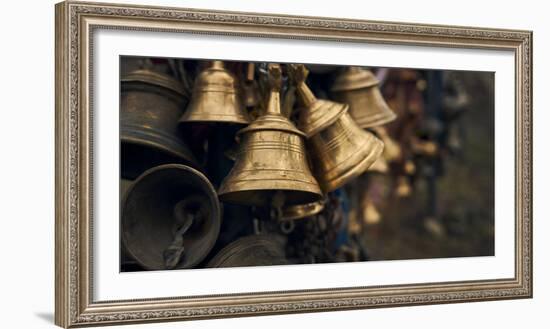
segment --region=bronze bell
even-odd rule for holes
[[[153,168],[145,172],[130,186],[122,203],[121,226],[121,233],[123,244],[129,255],[146,269],[155,270],[182,268],[190,268],[195,266],[205,258],[215,243],[219,233],[221,221],[220,206],[215,190],[206,177],[199,172],[187,166],[176,164],[169,164]]]
[[[280,265],[284,265],[289,263],[286,257],[285,247],[286,245],[286,239],[284,236],[272,234],[259,234],[257,235],[252,235],[241,238],[231,243],[225,247],[208,263],[207,267],[213,268],[228,267],[253,266]]]
[[[240,143],[235,163],[230,173],[222,182],[218,192],[221,200],[225,202],[252,205],[272,205],[277,206],[308,203],[320,200],[322,196],[319,186],[309,169],[307,156],[305,150],[304,134],[295,127],[288,119],[281,115],[280,102],[280,91],[282,80],[280,66],[270,64],[269,69],[269,76],[271,92],[265,112],[251,124],[237,133]]]
[[[325,100],[317,99],[305,83],[308,72],[304,65],[290,64],[289,72],[296,84],[298,96],[303,106],[300,113],[298,128],[306,134],[315,176],[324,192],[330,192],[342,186],[368,169],[382,153],[384,146],[382,142],[371,133],[358,127],[349,114],[347,105]]]
[[[179,122],[219,122],[243,124],[248,124],[250,120],[246,111],[242,103],[242,99],[238,93],[238,85],[236,77],[224,67],[223,61],[212,61],[209,67],[205,68],[196,78],[194,84],[192,97],[186,111],[181,118]]]
[[[331,90],[334,99],[340,102],[348,104],[350,108],[349,112],[360,128],[367,128],[383,125],[392,121],[396,118],[395,114],[386,103],[378,87],[379,82],[373,73],[369,70],[358,67],[349,66],[343,69],[335,80]]]
[[[167,75],[146,69],[141,69],[130,72],[121,78],[121,95],[120,126],[122,177],[134,179],[147,169],[163,163],[182,163],[197,167],[197,161],[179,134],[177,127],[177,122],[188,100],[188,94],[178,81]]]

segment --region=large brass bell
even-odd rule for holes
[[[265,112],[251,124],[237,133],[241,141],[234,166],[229,174],[222,182],[218,192],[221,200],[225,202],[254,205],[272,205],[278,207],[284,205],[303,204],[320,200],[322,196],[319,186],[309,169],[307,156],[305,150],[304,134],[295,127],[288,119],[281,115],[280,102],[280,90],[282,82],[282,74],[280,66],[272,64],[269,68],[269,76],[271,92]]]
[[[121,228],[122,239],[126,252],[145,269],[156,270],[180,268],[190,268],[200,263],[207,255],[216,241],[220,228],[220,205],[214,188],[203,174],[187,166],[175,164],[169,164],[153,168],[145,172],[130,186],[122,203]]]
[[[225,247],[208,263],[207,267],[230,267],[251,266],[284,265],[289,263],[286,257],[285,247],[286,239],[284,236],[272,234],[259,234],[257,235],[252,235],[241,238],[231,243]]]
[[[303,107],[300,112],[298,128],[306,134],[315,176],[324,192],[332,191],[342,186],[368,169],[380,156],[384,147],[383,143],[371,133],[358,127],[349,114],[347,105],[325,100],[321,100],[316,98],[305,82],[308,72],[304,65],[291,64],[288,69],[296,85],[298,96]]]
[[[188,100],[188,94],[182,85],[170,76],[147,69],[141,69],[130,72],[121,78],[121,97],[120,126],[122,177],[134,179],[144,171],[154,166],[165,163],[182,163],[197,166],[197,162],[190,150],[183,140],[177,128],[177,121],[181,115]]]
[[[360,67],[355,67],[351,66],[343,69],[337,76],[331,89],[332,94],[335,100],[349,105],[349,112],[359,127],[364,128],[368,128],[383,125],[390,122],[396,118],[395,114],[387,105],[378,87],[379,82],[371,71]]]
[[[194,84],[192,97],[186,111],[181,118],[179,122],[219,122],[243,124],[248,124],[250,121],[243,105],[241,96],[238,93],[239,89],[236,77],[224,67],[223,61],[212,61],[210,66],[205,68],[196,78]]]

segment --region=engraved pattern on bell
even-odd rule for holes
[[[220,205],[214,188],[203,174],[187,166],[175,164],[169,164],[152,168],[141,175],[128,189],[122,203],[121,228],[123,245],[128,254],[146,269],[155,270],[178,268],[190,268],[200,263],[207,255],[213,246],[219,234],[221,219]]]
[[[344,104],[340,104],[326,100],[318,100],[313,94],[305,82],[308,72],[304,65],[290,64],[289,73],[297,87],[298,96],[303,106],[300,113],[300,129],[308,132],[307,146],[312,161],[314,174],[324,192],[332,191],[342,186],[368,169],[382,153],[384,146],[382,142],[371,133],[360,128],[347,112],[348,107]]]
[[[181,118],[179,122],[220,122],[242,124],[248,124],[250,120],[242,102],[242,98],[239,94],[239,88],[236,77],[229,71],[225,67],[223,61],[214,61],[196,77],[193,89],[192,97],[186,111]]]
[[[321,191],[309,168],[307,156],[305,151],[304,134],[297,129],[288,119],[281,115],[280,102],[280,81],[272,83],[272,89],[265,114],[256,119],[252,124],[238,132],[241,140],[234,167],[222,183],[218,192],[221,200],[225,202],[253,205],[269,205],[277,193],[284,193],[284,204],[302,204],[316,201],[321,198]]]
[[[197,167],[197,161],[184,141],[177,127],[177,121],[181,115],[188,98],[184,88],[178,81],[165,74],[145,69],[140,69],[129,73],[121,78],[121,97],[120,126],[122,177],[134,179],[144,171],[154,166],[166,163],[181,163]]]
[[[360,67],[348,67],[341,70],[335,80],[331,89],[333,98],[340,102],[348,104],[350,108],[349,112],[359,127],[364,128],[368,128],[383,125],[392,121],[396,118],[395,113],[389,108],[382,95],[378,86],[379,82],[371,71]]]

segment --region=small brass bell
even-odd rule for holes
[[[243,84],[243,93],[244,103],[247,108],[254,108],[260,103],[261,97],[258,84],[254,79],[254,69],[255,63],[248,63],[247,68],[246,74],[246,78]]]
[[[371,133],[358,127],[349,114],[347,105],[325,100],[317,99],[305,83],[308,72],[304,65],[291,64],[288,69],[296,85],[298,96],[303,107],[300,112],[298,128],[306,134],[315,176],[324,192],[330,192],[342,186],[368,169],[380,156],[384,147],[383,143]]]
[[[130,186],[122,203],[121,226],[123,246],[130,256],[146,269],[151,270],[156,270],[180,268],[190,268],[200,263],[207,255],[216,241],[220,230],[221,218],[220,205],[214,188],[203,174],[187,166],[175,164],[169,164],[153,168],[145,172]]]
[[[396,118],[395,114],[387,105],[378,87],[379,82],[371,71],[358,67],[349,66],[343,69],[335,80],[331,90],[334,99],[340,102],[348,104],[350,108],[349,112],[360,128],[368,128],[383,125],[390,122]]]
[[[221,200],[225,202],[252,205],[269,205],[276,202],[280,205],[303,204],[320,200],[322,196],[319,186],[309,169],[307,156],[305,150],[304,134],[295,127],[288,119],[281,115],[280,102],[280,90],[282,82],[281,69],[278,65],[269,65],[269,75],[271,90],[270,96],[265,113],[248,126],[237,133],[241,141],[234,166],[229,174],[222,182],[218,192]]]
[[[210,66],[205,69],[199,74],[195,80],[191,101],[179,122],[219,122],[243,124],[248,124],[249,120],[248,115],[242,103],[242,99],[238,93],[238,87],[237,80],[233,74],[225,68],[223,61],[213,61]]]
[[[130,179],[134,179],[144,171],[154,166],[166,163],[182,163],[197,167],[197,161],[177,130],[177,121],[182,114],[182,110],[188,101],[188,95],[182,85],[176,80],[165,74],[146,69],[140,69],[130,72],[121,78],[121,94],[120,127],[121,151],[121,176]]]

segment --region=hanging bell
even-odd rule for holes
[[[197,161],[182,138],[177,128],[177,121],[182,114],[182,110],[188,101],[188,94],[183,86],[176,80],[165,74],[146,69],[140,69],[130,72],[121,78],[120,132],[121,146],[121,176],[130,179],[134,179],[147,169],[165,163],[181,163],[197,167]]]
[[[384,147],[383,143],[371,133],[358,127],[349,114],[347,105],[325,100],[317,99],[305,83],[308,72],[304,65],[291,64],[288,69],[296,85],[298,96],[303,106],[301,110],[298,122],[298,128],[306,134],[315,176],[324,192],[330,192],[342,186],[368,169],[380,156]]]
[[[237,80],[233,74],[225,68],[223,61],[213,61],[210,66],[204,69],[195,79],[191,101],[179,122],[220,122],[242,124],[248,124],[249,120],[248,115],[245,110],[240,96],[238,93],[238,87]]]
[[[392,121],[396,118],[395,114],[387,105],[378,87],[379,82],[373,73],[369,70],[358,67],[349,66],[343,69],[336,78],[331,89],[332,95],[334,99],[350,106],[349,112],[360,128],[368,128],[383,125]]]
[[[222,182],[218,192],[221,200],[225,202],[252,205],[272,205],[277,206],[308,203],[320,200],[322,196],[319,186],[309,169],[307,156],[305,152],[304,134],[295,127],[288,119],[281,115],[280,102],[280,90],[282,81],[280,65],[269,65],[269,76],[271,91],[270,96],[265,113],[248,126],[237,133],[240,139],[240,144],[235,163],[230,173]]]
[[[157,270],[194,267],[205,258],[216,242],[220,229],[220,205],[214,188],[203,174],[187,166],[175,164],[169,164],[153,168],[145,172],[130,186],[122,203],[121,225],[123,246],[130,256],[134,259],[144,268],[150,270]]]

